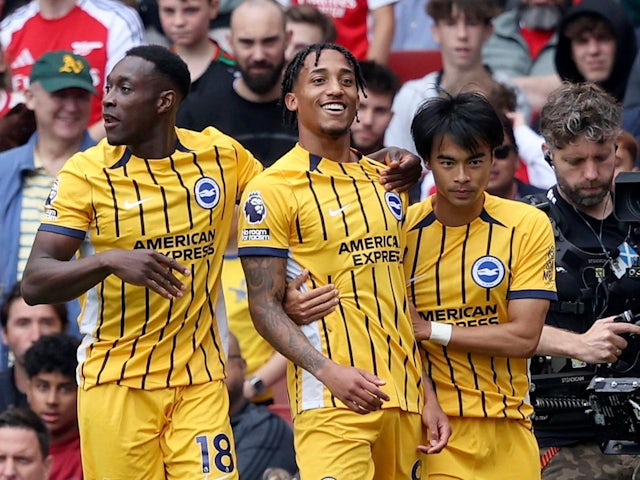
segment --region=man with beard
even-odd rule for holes
[[[504,72],[514,79],[517,85],[526,92],[534,112],[539,110],[545,102],[550,92],[561,84],[554,65],[555,50],[558,41],[557,28],[562,18],[564,6],[571,3],[567,0],[518,0],[517,6],[504,12],[493,20],[493,33],[483,48],[483,62],[494,71]]]
[[[182,127],[199,130],[211,125],[238,140],[258,158],[265,167],[270,165],[292,147],[298,141],[294,129],[283,125],[281,109],[278,104],[280,92],[280,80],[285,61],[284,55],[290,36],[285,27],[286,21],[283,9],[274,0],[246,0],[232,12],[230,42],[240,75],[236,77],[226,76],[219,78],[217,84],[200,96],[201,101],[196,106],[192,103],[179,111],[177,124]]]
[[[541,450],[543,471],[542,479],[579,480],[631,478],[638,457],[626,455],[602,455],[596,438],[593,419],[584,412],[584,407],[562,410],[546,406],[544,399],[561,397],[558,386],[576,398],[586,400],[585,384],[575,390],[566,390],[566,379],[590,378],[596,370],[596,364],[613,363],[613,371],[625,369],[623,376],[638,376],[640,370],[633,359],[637,353],[621,335],[627,333],[640,334],[639,326],[614,320],[615,316],[628,309],[638,312],[640,284],[632,275],[622,253],[634,242],[627,229],[614,216],[611,186],[616,160],[616,140],[620,132],[620,108],[612,97],[594,84],[567,84],[551,94],[541,113],[541,132],[545,140],[543,151],[556,172],[557,185],[546,193],[547,212],[556,227],[556,281],[558,301],[551,304],[537,351],[540,357],[532,362],[536,398],[534,428]],[[563,380],[546,388],[537,373],[567,374]]]

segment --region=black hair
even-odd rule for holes
[[[9,292],[5,296],[2,301],[2,307],[0,310],[0,324],[2,329],[6,330],[8,322],[10,308],[14,301],[23,297],[21,290],[21,282],[16,282]],[[51,304],[52,307],[61,321],[62,331],[66,330],[68,326],[68,312],[65,304]]]
[[[49,433],[46,426],[39,416],[31,410],[27,408],[22,408],[12,407],[0,413],[0,429],[5,428],[16,428],[33,431],[36,435],[43,460],[48,457],[49,453],[50,440]]]
[[[188,94],[190,89],[191,81],[190,73],[187,64],[177,54],[162,46],[158,45],[142,45],[131,48],[126,52],[126,56],[133,56],[141,58],[154,64],[155,71],[168,79],[176,88],[181,96],[181,100],[185,98]]]
[[[382,94],[390,94],[392,98],[394,97],[400,88],[401,84],[400,80],[396,73],[386,66],[372,61],[367,60],[359,62],[363,78],[365,82],[367,91]]]
[[[292,91],[301,70],[308,55],[315,51],[315,66],[319,62],[320,55],[323,50],[335,50],[341,53],[347,60],[354,71],[356,84],[357,89],[366,97],[365,88],[365,83],[359,63],[350,51],[343,46],[331,43],[323,43],[309,45],[295,55],[287,66],[283,77],[280,102],[283,109],[283,115],[285,124],[296,124],[296,113],[289,110],[286,106],[285,99],[286,95]]]
[[[47,335],[42,336],[26,351],[24,359],[25,369],[29,378],[32,378],[41,373],[59,373],[64,376],[75,380],[76,370],[78,364],[76,355],[79,343],[78,339],[67,334],[61,333],[57,334]]]
[[[443,96],[430,98],[421,105],[411,124],[411,133],[418,152],[425,159],[430,157],[434,140],[438,137],[450,137],[455,143],[471,152],[476,152],[484,144],[488,145],[491,151],[502,144],[504,136],[501,122],[495,110],[484,96],[473,92],[465,92],[454,95],[445,92]]]
[[[499,118],[504,132],[506,132],[507,139],[511,145],[513,145],[517,154],[519,151],[516,143],[515,138],[512,121],[503,113],[497,110],[497,112]]]

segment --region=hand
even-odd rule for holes
[[[102,253],[106,263],[111,267],[111,272],[126,282],[135,285],[146,287],[168,299],[183,297],[185,286],[172,272],[176,271],[185,276],[190,276],[191,271],[173,259],[153,250],[145,249],[123,250],[115,249]]]
[[[390,167],[383,171],[379,182],[384,185],[387,191],[396,190],[400,192],[408,190],[422,178],[423,172],[422,161],[418,156],[406,150],[393,147],[388,147],[379,152],[385,152],[384,162]]]
[[[640,326],[631,323],[619,322],[614,322],[615,316],[611,316],[596,321],[588,331],[578,336],[580,342],[575,357],[580,360],[590,363],[613,363],[617,361],[619,356],[627,346],[627,341],[620,335],[627,333],[637,334],[640,335]]]
[[[250,399],[254,397],[255,395],[255,389],[248,379],[245,379],[244,383],[243,384],[243,397],[246,399]]]
[[[391,398],[383,391],[379,387],[387,383],[374,375],[361,369],[340,365],[330,360],[326,360],[322,366],[317,370],[315,375],[333,394],[337,398],[353,411],[360,414],[366,414],[380,409],[383,401],[387,401]]]
[[[417,311],[417,310],[411,301],[409,304],[410,313],[413,326],[414,334],[416,341],[421,342],[429,339],[431,335],[431,322],[422,318]]]
[[[300,288],[309,277],[309,270],[304,270],[299,276],[287,284],[283,308],[289,317],[298,325],[305,325],[318,320],[324,317],[335,310],[336,306],[339,302],[338,294],[338,290],[331,284],[316,288],[306,292],[300,291]]]
[[[451,435],[451,427],[447,416],[441,408],[437,400],[433,398],[427,400],[422,412],[422,421],[427,430],[427,436],[429,440],[429,445],[419,445],[418,450],[423,453],[428,454],[432,454],[439,453],[446,445]]]
[[[525,117],[523,113],[518,111],[513,111],[515,112],[509,112],[505,113],[506,117],[511,121],[513,129],[515,130],[519,127],[525,125],[527,125]]]

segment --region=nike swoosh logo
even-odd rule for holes
[[[329,215],[333,217],[338,215],[350,206],[348,204],[336,210],[330,209],[328,210]]]
[[[152,200],[152,198],[146,198],[137,201],[131,202],[127,200],[124,203],[124,209],[130,209],[146,202]]]

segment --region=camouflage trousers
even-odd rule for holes
[[[640,480],[640,456],[630,455],[606,455],[602,453],[598,445],[594,443],[584,443],[577,445],[562,447],[542,470],[542,480]],[[548,448],[540,448],[541,456],[545,454]],[[639,471],[634,475],[634,471],[637,467]]]

